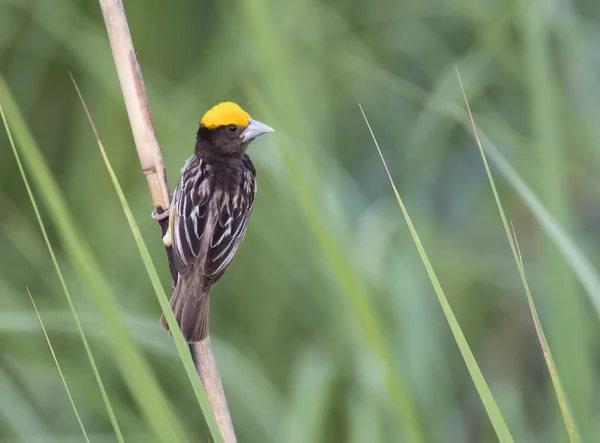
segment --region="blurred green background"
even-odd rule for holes
[[[233,265],[212,291],[211,334],[239,442],[411,442],[399,392],[406,391],[406,407],[417,416],[415,427],[426,442],[485,442],[497,440],[413,243],[357,104],[362,104],[438,276],[516,442],[563,442],[567,437],[519,278],[477,148],[461,117],[464,106],[454,67],[459,66],[477,123],[593,265],[587,270],[568,262],[501,170],[491,165],[509,219],[513,221],[538,309],[584,441],[600,441],[598,287],[581,285],[580,276],[589,271],[596,280],[600,248],[597,226],[600,220],[598,166],[600,158],[600,4],[591,0],[437,1],[276,0],[200,1],[126,0],[125,6],[171,185],[175,186],[185,159],[192,153],[198,121],[206,110],[219,101],[232,100],[278,131],[255,142],[248,151],[258,171],[258,195],[246,239]],[[0,67],[74,214],[126,319],[192,441],[209,441],[208,430],[171,340],[158,324],[159,306],[68,72],[77,79],[166,289],[169,275],[146,183],[137,158],[99,6],[92,0],[0,0]],[[83,439],[25,289],[35,297],[90,439],[95,442],[115,442],[110,423],[3,129],[0,139],[0,442],[73,442]],[[116,367],[105,328],[85,287],[71,266],[43,209],[57,253],[126,441],[155,441]]]

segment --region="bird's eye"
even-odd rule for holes
[[[229,131],[234,132],[239,128],[236,125],[232,124],[228,126]]]

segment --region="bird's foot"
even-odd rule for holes
[[[156,211],[153,211],[151,216],[152,216],[153,219],[157,221],[161,221],[166,219],[169,218],[170,214],[170,209],[168,209],[159,214],[156,213]]]
[[[156,211],[153,211],[151,216],[155,220],[160,222],[170,217],[170,209],[168,209],[157,215]],[[171,225],[173,221],[170,221],[168,228],[163,238],[163,242],[166,247],[172,246]]]

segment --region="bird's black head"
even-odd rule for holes
[[[232,102],[223,102],[213,107],[203,116],[197,133],[196,152],[201,154],[201,152],[218,154],[229,156],[240,156],[244,154],[249,143],[258,136],[268,132],[272,132],[274,130],[266,125],[251,118],[249,114],[244,111],[236,104]]]

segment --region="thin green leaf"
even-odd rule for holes
[[[324,221],[316,200],[311,191],[305,168],[311,165],[300,164],[298,157],[293,155],[293,145],[281,141],[281,156],[290,175],[294,193],[311,230],[339,285],[354,315],[368,350],[374,354],[380,361],[384,371],[386,393],[400,420],[404,427],[408,440],[415,443],[424,442],[425,438],[411,399],[384,333],[381,320],[370,300],[363,283],[351,265],[336,235]],[[261,108],[264,115],[270,116],[269,121],[275,120],[275,116],[270,113],[257,90],[248,89],[253,99]]]
[[[481,138],[486,144],[485,151],[492,159],[504,177],[515,190],[530,210],[544,231],[552,240],[578,278],[594,307],[600,319],[600,276],[589,259],[568,233],[555,219],[541,201],[496,147],[482,134]]]
[[[37,220],[56,272],[70,309],[76,324],[96,381],[116,436],[119,443],[124,443],[123,437],[107,393],[103,383],[80,320],[62,272],[47,233],[45,226],[35,199],[21,162],[17,154],[15,143],[3,110],[0,103],[0,113],[12,148],[15,153],[15,157]]]
[[[0,100],[13,129],[25,162],[32,172],[32,176],[46,205],[72,265],[88,288],[103,320],[107,326],[114,355],[126,383],[142,412],[150,429],[162,442],[180,442],[187,441],[183,428],[175,416],[165,395],[159,385],[139,347],[124,322],[118,303],[106,283],[89,247],[76,227],[65,200],[15,102],[3,78],[0,75]],[[18,163],[20,163],[19,151],[13,145],[13,153]],[[26,179],[22,166],[23,179]]]
[[[144,241],[122,189],[110,162],[92,118],[78,86],[71,73],[71,78],[96,139],[99,149],[124,212],[143,261],[147,272],[162,310],[172,332],[177,349],[204,415],[213,437],[217,441],[224,441],[221,434],[206,394],[191,357],[188,345],[182,335],[157,272],[148,249]]]
[[[556,395],[571,443],[582,442],[577,424],[561,380],[553,357],[540,321],[525,275],[521,254],[514,227],[512,226],[513,230],[514,242],[519,255],[519,260],[518,265],[522,280],[523,279],[529,305],[536,331],[544,357],[546,361]]]
[[[480,138],[485,146],[486,153],[494,162],[503,176],[522,199],[546,234],[553,241],[579,280],[595,309],[597,315],[600,319],[600,275],[596,270],[589,259],[565,229],[556,220],[537,196],[483,131],[480,131]],[[453,119],[468,128],[471,126],[468,114],[454,103],[440,96],[436,96],[414,83],[399,77],[388,71],[360,61],[352,60],[351,67],[374,81],[427,106]]]
[[[362,107],[359,105],[364,118],[373,140],[378,151],[389,179],[398,203],[405,219],[434,289],[465,363],[494,428],[498,437],[501,442],[514,442],[513,438],[497,405],[462,331],[436,275],[399,193],[396,187],[384,157]]]
[[[466,106],[469,119],[485,168],[506,235],[524,287],[537,333],[551,378],[556,395],[571,443],[580,442],[581,440],[575,419],[570,406],[548,344],[534,304],[533,299],[524,270],[521,254],[516,239],[516,234],[510,228],[485,154],[471,111],[470,107],[458,68],[456,68],[458,79]]]
[[[90,441],[75,403],[63,373],[52,345],[44,325],[41,317],[31,293],[27,287],[27,291],[32,303],[46,340],[50,350],[64,387],[69,400],[84,437],[87,443],[90,443]]]

